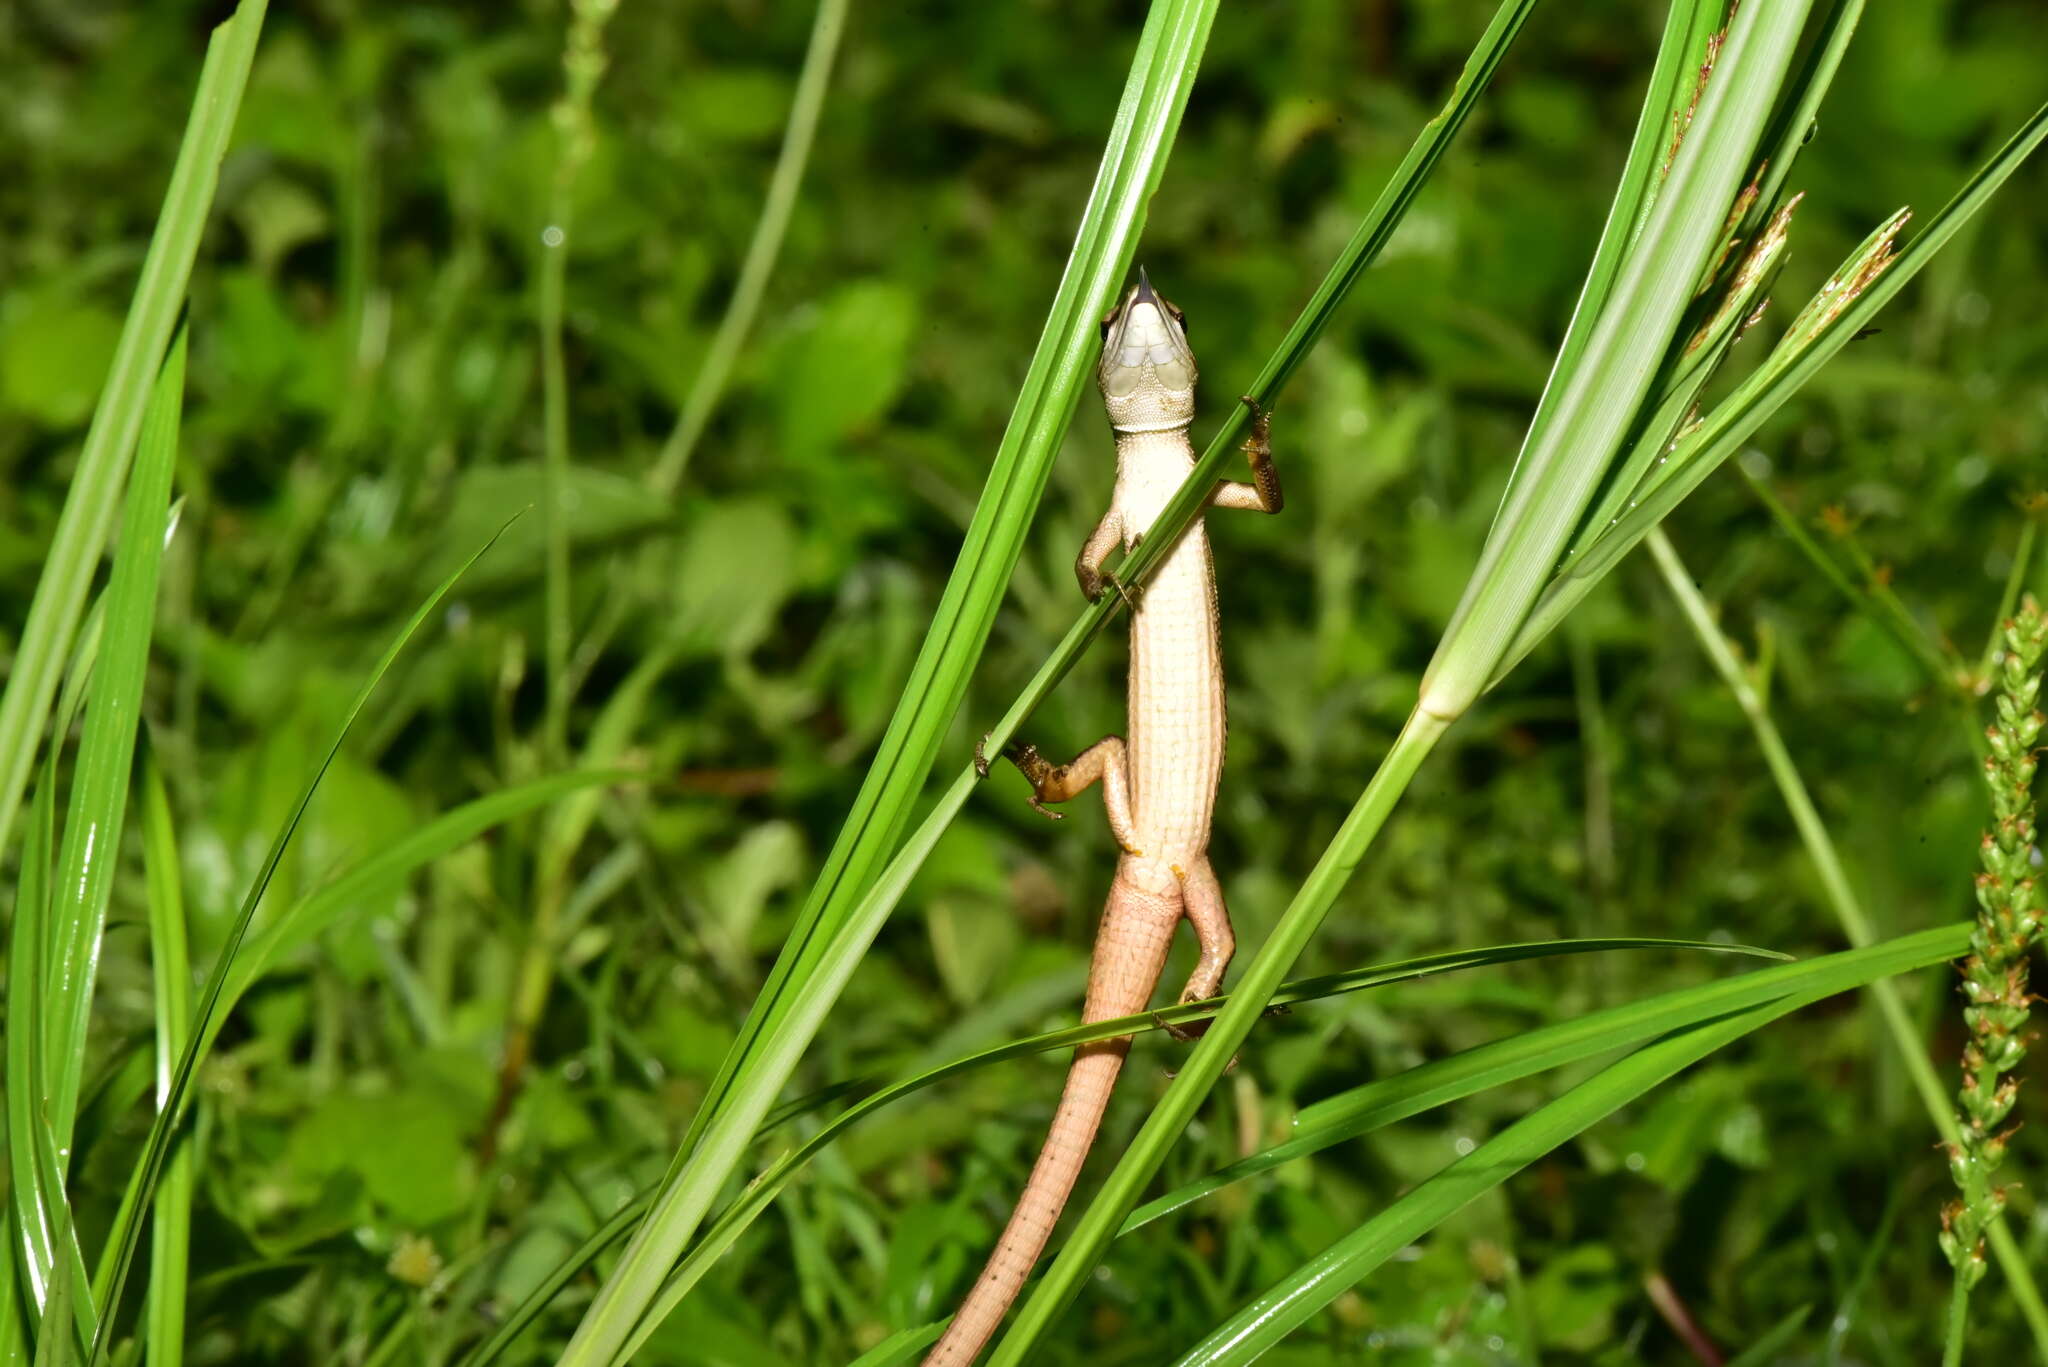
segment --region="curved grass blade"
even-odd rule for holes
[[[45,1090],[42,1074],[48,1012],[43,1009],[42,988],[46,978],[52,847],[54,843],[56,774],[51,764],[31,803],[30,828],[23,853],[9,942],[6,1101],[14,1244],[25,1285],[30,1321],[39,1326],[38,1349],[48,1338],[68,1336],[52,1318],[77,1316],[77,1332],[90,1337],[95,1328],[91,1300],[73,1293],[87,1284],[65,1189],[65,1170],[41,1103]]]
[[[1176,1362],[1175,1367],[1232,1367],[1253,1361],[1385,1261],[1487,1191],[1682,1070],[1765,1024],[1839,991],[1875,980],[1882,970],[1872,970],[1824,990],[1803,990],[1668,1034],[1643,1047],[1517,1121],[1344,1236],[1240,1310]],[[1953,941],[1952,927],[1949,934],[1907,938]],[[1942,962],[1937,953],[1916,967]]]
[[[202,1056],[209,1048],[221,1022],[240,997],[287,955],[308,944],[338,924],[349,910],[400,886],[417,871],[507,821],[566,797],[598,786],[646,781],[645,773],[620,769],[587,769],[552,775],[488,794],[442,814],[412,834],[360,861],[329,883],[306,896],[256,934],[231,968],[212,1030],[201,1043]]]
[[[143,1152],[106,1241],[113,1258],[107,1269],[108,1292],[103,1303],[118,1306],[140,1234],[143,1212],[151,1206],[176,1128],[181,1120],[203,1043],[217,1032],[230,972],[241,952],[254,914],[286,849],[325,774],[371,696],[409,641],[471,566],[495,544],[504,531],[504,526],[446,577],[394,637],[357,692],[332,739],[273,840],[209,974],[192,1030],[164,1092]],[[104,1322],[88,1361],[97,1362],[109,1349]]]
[[[1227,998],[1214,999],[1053,1032],[979,1051],[878,1090],[835,1117],[802,1145],[755,1178],[679,1265],[621,1355],[629,1359],[688,1292],[805,1165],[850,1126],[884,1106],[953,1075],[1008,1058],[1207,1019],[1220,1010]],[[1611,938],[1526,943],[1428,956],[1390,965],[1301,980],[1273,994],[1272,1005],[1289,1005],[1472,968],[1530,959],[1623,949],[1678,948],[1777,957],[1773,951],[1710,942]]]
[[[1238,1182],[1431,1109],[1547,1071],[1639,1044],[1663,1033],[1804,991],[1843,991],[1859,974],[1872,973],[1881,978],[1916,967],[1961,932],[1945,928],[1778,969],[1763,970],[1614,1007],[1472,1048],[1336,1094],[1303,1108],[1296,1117],[1294,1134],[1282,1142],[1174,1189],[1135,1210],[1118,1231],[1123,1235]]]
[[[0,851],[6,850],[15,814],[38,748],[37,744],[125,479],[150,387],[172,335],[262,25],[267,0],[242,0],[234,16],[214,30],[168,187],[100,399],[96,407],[16,650],[7,687],[0,695]]]
[[[160,1111],[168,1101],[175,1062],[184,1048],[191,1023],[190,967],[177,840],[162,774],[152,755],[146,763],[142,788],[142,828],[155,992],[157,1101]],[[191,1208],[196,1178],[194,1140],[189,1137],[167,1161],[152,1209],[150,1273],[145,1314],[147,1367],[182,1367],[189,1270]]]
[[[606,1367],[737,1164],[749,1137],[818,1027],[838,988],[821,990],[822,960],[850,946],[856,958],[872,937],[850,927],[857,904],[899,838],[987,637],[1034,510],[1094,359],[1096,318],[1127,270],[1151,195],[1179,124],[1218,0],[1157,0],[1148,19],[1079,233],[1015,408],[946,589],[867,778],[770,974],[676,1155],[663,1191],[584,1317],[562,1360],[563,1367]]]
[[[187,333],[179,331],[152,390],[127,491],[122,526],[105,601],[105,633],[93,671],[56,868],[45,979],[44,1116],[60,1153],[70,1150],[83,1069],[100,946],[120,848],[153,630],[184,387]]]
[[[971,1053],[881,1087],[860,1079],[828,1087],[784,1106],[764,1122],[761,1134],[849,1093],[865,1090],[864,1096],[756,1178],[684,1258],[623,1353],[626,1358],[705,1272],[814,1156],[854,1124],[881,1107],[958,1074],[1006,1060],[1123,1035],[1132,1035],[1212,1017],[1225,999],[1219,998],[1040,1034]],[[1556,956],[1638,949],[1678,949],[1784,958],[1774,951],[1717,942],[1636,937],[1607,937],[1522,943],[1436,954],[1290,983],[1272,998],[1275,1005],[1294,1004],[1467,969]],[[613,1239],[623,1211],[613,1216],[511,1314],[487,1343],[464,1359],[462,1367],[482,1367],[540,1312],[557,1291]],[[631,1203],[636,1209],[648,1199],[645,1193]]]
[[[1548,585],[1487,684],[1493,687],[1552,630],[1630,550],[1845,345],[1870,324],[1876,314],[1981,208],[2048,135],[2048,105],[2043,105],[1898,254],[1829,318],[1824,317],[1802,332],[1795,325],[1762,365],[1674,446],[1667,468],[1672,474],[1603,534],[1576,564]],[[1874,243],[1868,241],[1847,262],[1837,280],[1857,279]],[[1883,227],[1872,239],[1890,240]]]

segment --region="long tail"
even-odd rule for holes
[[[1072,1191],[1094,1139],[1131,1041],[1125,1037],[1079,1045],[1045,1142],[1012,1215],[984,1269],[944,1334],[924,1360],[923,1367],[965,1367],[974,1361],[1022,1289]],[[1083,1015],[1084,1023],[1135,1014],[1147,1007],[1180,916],[1178,899],[1161,898],[1127,885],[1121,874],[1111,887],[1097,939]]]

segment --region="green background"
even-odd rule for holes
[[[449,1361],[627,1193],[659,1176],[861,778],[953,557],[1063,264],[1138,30],[1134,5],[855,6],[786,246],[731,387],[672,500],[644,483],[717,323],[761,203],[811,19],[808,5],[626,2],[607,33],[596,157],[579,182],[567,280],[579,746],[637,665],[668,652],[624,751],[656,781],[609,796],[573,870],[569,935],[528,1085],[484,1157],[511,976],[534,898],[537,820],[471,845],[296,957],[247,1000],[205,1071],[190,1356],[194,1362],[356,1362],[417,1294],[404,1277],[424,1260],[464,1269],[397,1360]],[[147,717],[179,818],[197,962],[206,964],[312,757],[376,651],[427,588],[538,492],[542,432],[534,298],[565,18],[553,5],[281,5],[268,22],[193,286],[190,392]],[[1635,115],[1660,16],[1623,4],[1539,9],[1465,134],[1277,408],[1284,516],[1214,520],[1233,725],[1213,851],[1245,946],[1257,945],[1400,724],[1483,536],[1592,250]],[[1802,1306],[1813,1311],[1788,1361],[1929,1362],[1948,1286],[1933,1234],[1947,1172],[1867,1009],[1845,998],[1777,1024],[1556,1153],[1380,1272],[1271,1357],[1272,1362],[1692,1363],[1650,1299],[1674,1295],[1729,1357]],[[1320,972],[1462,946],[1585,934],[1723,938],[1806,955],[1842,944],[1747,727],[1647,566],[1630,564],[1466,722],[1429,764],[1302,967]],[[2048,481],[2048,171],[2037,163],[1740,457],[1847,563],[1865,556],[1930,633],[1980,652],[2032,492]],[[21,4],[0,26],[0,660],[24,614],[167,175],[213,7]],[[1140,253],[1186,315],[1207,383],[1201,436],[1250,378],[1455,77],[1488,6],[1307,3],[1224,7]],[[997,1230],[1050,1115],[1061,1063],[1055,1056],[967,1074],[863,1123],[759,1224],[656,1339],[652,1363],[825,1363],[950,1309]],[[1732,634],[1771,657],[1777,718],[1883,932],[1964,917],[1984,803],[1958,717],[1904,652],[1821,581],[1731,470],[1690,499],[1670,530]],[[1072,1019],[1114,846],[1092,800],[1049,827],[1005,774],[956,822],[837,1008],[798,1085],[913,1067]],[[478,566],[330,773],[273,902],[471,798],[541,773],[541,519],[527,515]],[[2048,22],[2018,4],[1872,6],[1805,155],[1782,309],[1901,203],[1930,212],[2040,99]],[[1061,1333],[1060,1362],[1157,1363],[1368,1212],[1562,1087],[1546,1077],[1423,1116],[1223,1194],[1117,1248]],[[1521,964],[1309,1006],[1266,1024],[1166,1170],[1172,1184],[1283,1136],[1298,1104],[1476,1043],[1734,969],[1728,960],[1640,952]],[[1078,601],[1067,565],[1108,498],[1112,450],[1100,411],[1084,401],[944,765],[955,765],[1065,628]],[[139,860],[115,894],[74,1192],[92,1246],[142,1139],[151,1004]],[[1051,752],[1121,727],[1123,648],[1111,634],[1026,729]],[[2048,1260],[2048,1104],[2037,1081],[2022,1098],[2012,1219],[2036,1267]],[[1163,1088],[1178,1047],[1155,1035],[1138,1044],[1104,1134],[1113,1147]],[[1945,971],[1906,981],[1945,1069],[1961,1044]],[[1974,1306],[1980,1349],[2025,1342],[1994,1278]],[[590,1290],[578,1283],[512,1360],[545,1361]]]

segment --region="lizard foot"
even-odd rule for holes
[[[1142,586],[1127,586],[1114,572],[1106,571],[1101,574],[1101,580],[1114,589],[1128,610],[1136,613],[1142,593]],[[1099,592],[1094,596],[1099,598]]]
[[[973,756],[973,765],[979,778],[984,780],[988,778],[990,773],[990,762],[986,755],[985,750],[988,736],[984,735],[975,744]]]
[[[1051,820],[1064,820],[1064,814],[1045,806],[1044,793],[1047,784],[1057,772],[1056,767],[1042,757],[1033,745],[1014,741],[1005,747],[1003,753],[1030,782],[1032,790],[1028,800],[1032,809]]]

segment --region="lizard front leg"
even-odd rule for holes
[[[1082,592],[1091,602],[1099,598],[1103,590],[1104,578],[1102,568],[1111,552],[1123,541],[1123,519],[1118,510],[1114,507],[1104,516],[1084,545],[1075,562],[1076,577]]]
[[[1105,809],[1112,832],[1126,854],[1139,855],[1130,804],[1130,789],[1126,747],[1123,738],[1112,734],[1090,747],[1066,765],[1054,765],[1029,744],[1014,742],[1003,751],[1032,785],[1031,805],[1042,814],[1058,820],[1063,814],[1049,810],[1044,804],[1067,802],[1098,781],[1102,784]]]
[[[1254,478],[1251,483],[1221,481],[1211,496],[1211,504],[1216,507],[1237,510],[1253,510],[1275,515],[1282,510],[1284,500],[1276,468],[1272,460],[1270,440],[1270,413],[1248,395],[1241,399],[1252,410],[1252,430],[1243,446]]]

